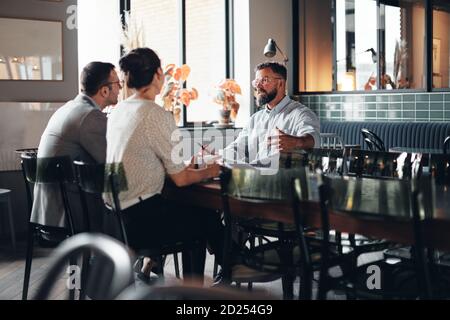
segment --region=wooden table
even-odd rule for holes
[[[354,234],[360,234],[370,237],[389,240],[400,243],[412,245],[414,241],[412,223],[406,219],[387,218],[382,220],[378,219],[373,219],[369,216],[356,213],[332,212],[329,217],[331,229]],[[182,188],[178,188],[171,183],[167,184],[163,193],[166,198],[182,204],[191,205],[217,210],[222,209],[222,202],[219,183],[215,182],[202,183]],[[445,207],[437,207],[433,218],[423,222],[425,244],[437,249],[450,250],[450,208],[448,199],[444,199]],[[288,201],[281,201],[275,206],[256,209],[250,205],[244,205],[238,201],[230,198],[230,208],[232,212],[249,217],[257,217],[287,223],[293,223],[293,215],[291,205]],[[302,201],[302,206],[306,225],[320,228],[320,211],[319,202],[315,200]],[[441,190],[439,197],[450,197],[450,191],[446,188]]]

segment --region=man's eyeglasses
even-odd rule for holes
[[[120,80],[116,81],[106,82],[105,85],[108,86],[114,84],[118,84],[120,88],[121,87],[125,86],[124,85],[124,81],[123,80]]]
[[[252,81],[252,85],[254,88],[258,87],[259,84],[264,85],[269,84],[273,81],[271,80],[280,80],[284,78],[276,77],[271,77],[265,76],[265,77],[257,79],[255,79]]]

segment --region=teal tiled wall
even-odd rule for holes
[[[450,93],[391,93],[387,94],[373,94],[369,95],[359,94],[345,94],[341,95],[337,94],[303,95],[298,97],[301,102],[309,107],[318,115],[320,119],[338,121],[394,121],[423,122],[450,122]]]

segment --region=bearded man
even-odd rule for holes
[[[315,113],[302,104],[289,98],[286,94],[287,71],[285,66],[276,62],[264,62],[255,67],[255,79],[251,82],[255,91],[256,103],[261,110],[252,115],[248,124],[240,133],[236,140],[223,150],[223,155],[226,160],[257,164],[262,161],[278,156],[282,153],[289,153],[295,150],[312,148],[320,146],[320,127],[319,120]]]

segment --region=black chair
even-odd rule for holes
[[[47,245],[55,246],[68,237],[75,234],[73,219],[71,210],[67,195],[66,184],[73,183],[73,175],[70,157],[65,157],[37,158],[36,154],[24,152],[21,156],[22,171],[24,176],[28,203],[29,211],[26,261],[22,295],[23,300],[27,299],[33,254],[35,236],[48,237],[52,240],[45,243]],[[37,183],[41,183],[47,185],[54,185],[58,187],[64,211],[67,227],[63,228],[45,226],[31,222],[30,220],[33,203],[33,196],[32,187]],[[71,298],[74,298],[74,290],[70,290]]]
[[[385,145],[384,144],[382,140],[373,132],[368,129],[362,127],[361,132],[361,133],[366,144],[368,144],[369,150],[376,151],[386,151]]]
[[[324,183],[319,192],[322,212],[322,220],[332,209],[333,213],[357,215],[382,222],[386,219],[392,219],[409,220],[412,225],[412,231],[414,235],[414,243],[413,258],[410,264],[393,264],[384,258],[362,265],[356,266],[341,278],[339,284],[346,283],[347,295],[352,298],[389,299],[413,299],[418,298],[427,299],[431,297],[431,284],[422,231],[422,221],[428,218],[427,214],[423,215],[419,212],[429,212],[432,195],[430,193],[431,188],[430,181],[425,179],[416,180],[412,183],[406,180],[392,179],[377,179],[365,178],[343,179],[331,179],[324,177]],[[380,287],[372,288],[367,287],[368,276],[368,266],[380,268],[381,272]],[[326,281],[328,274],[324,274],[328,268],[326,263],[321,269],[321,277],[325,276],[324,284],[319,279],[319,298],[325,298],[328,290],[332,288]],[[348,204],[349,191],[353,200],[353,207]],[[378,206],[370,203],[370,197],[378,200]],[[365,194],[365,189],[372,190],[375,194]],[[369,202],[364,201],[367,196]]]
[[[429,166],[430,173],[434,178],[437,184],[450,186],[450,154],[432,154],[429,161],[430,167]]]
[[[444,141],[443,146],[443,153],[445,154],[447,153],[449,148],[450,148],[450,136],[447,136]]]
[[[111,164],[106,165],[100,164],[89,164],[75,160],[74,164],[78,183],[81,190],[81,194],[85,197],[85,193],[94,193],[98,194],[105,193],[110,195],[113,203],[109,203],[110,209],[117,221],[120,231],[121,241],[129,246],[126,228],[122,216],[119,198],[119,192],[126,189],[126,179],[125,174],[121,165]],[[193,253],[204,249],[206,253],[206,243],[202,240],[195,240],[193,241],[181,241],[174,243],[169,243],[160,247],[140,249],[136,251],[140,257],[150,257],[156,262],[158,266],[154,271],[164,277],[164,267],[165,257],[170,254],[174,255],[175,272],[177,277],[180,277],[177,254],[183,252],[183,274],[185,278],[191,276],[191,272],[195,271],[199,273],[199,276],[203,276],[199,270],[200,266],[194,266],[191,258]],[[87,210],[87,205],[82,206]],[[82,203],[86,200],[82,198]]]
[[[254,282],[270,282],[282,277],[283,297],[287,299],[293,299],[293,283],[299,272],[299,266],[296,262],[300,253],[297,243],[297,237],[294,225],[290,224],[257,218],[251,214],[286,202],[282,195],[289,195],[289,180],[298,172],[294,169],[279,169],[277,175],[264,175],[258,170],[236,168],[223,171],[221,175],[221,190],[225,227],[225,246],[223,262],[223,273],[226,283],[249,283],[249,290]],[[234,214],[233,206],[239,206],[244,208],[248,214],[244,217]],[[239,245],[238,250],[233,250],[232,240]]]
[[[33,299],[38,300],[43,300],[47,299],[56,281],[60,275],[61,270],[68,260],[72,260],[85,254],[93,252],[96,258],[98,265],[89,269],[86,282],[90,289],[89,290],[96,299],[113,299],[134,281],[131,258],[126,247],[116,240],[105,235],[99,234],[80,233],[64,241],[61,245],[56,248],[51,257],[48,270]],[[72,274],[75,279],[74,287],[79,281],[75,278],[81,276],[80,272]]]
[[[320,228],[321,238],[310,236],[310,229],[304,220],[304,207],[302,203],[310,200],[307,168],[304,168],[299,177],[292,180],[291,190],[292,194],[292,210],[296,227],[301,254],[300,257],[300,274],[299,299],[310,300],[313,298],[313,288],[314,272],[320,271],[318,299],[326,299],[326,292],[330,289],[345,288],[344,277],[354,269],[354,252],[350,250],[345,253],[342,251],[340,239],[332,238],[326,203],[321,201]],[[321,174],[318,174],[318,189],[321,200],[329,191],[328,187],[323,183]],[[329,273],[329,269],[339,267],[343,275],[339,277],[332,277]]]

